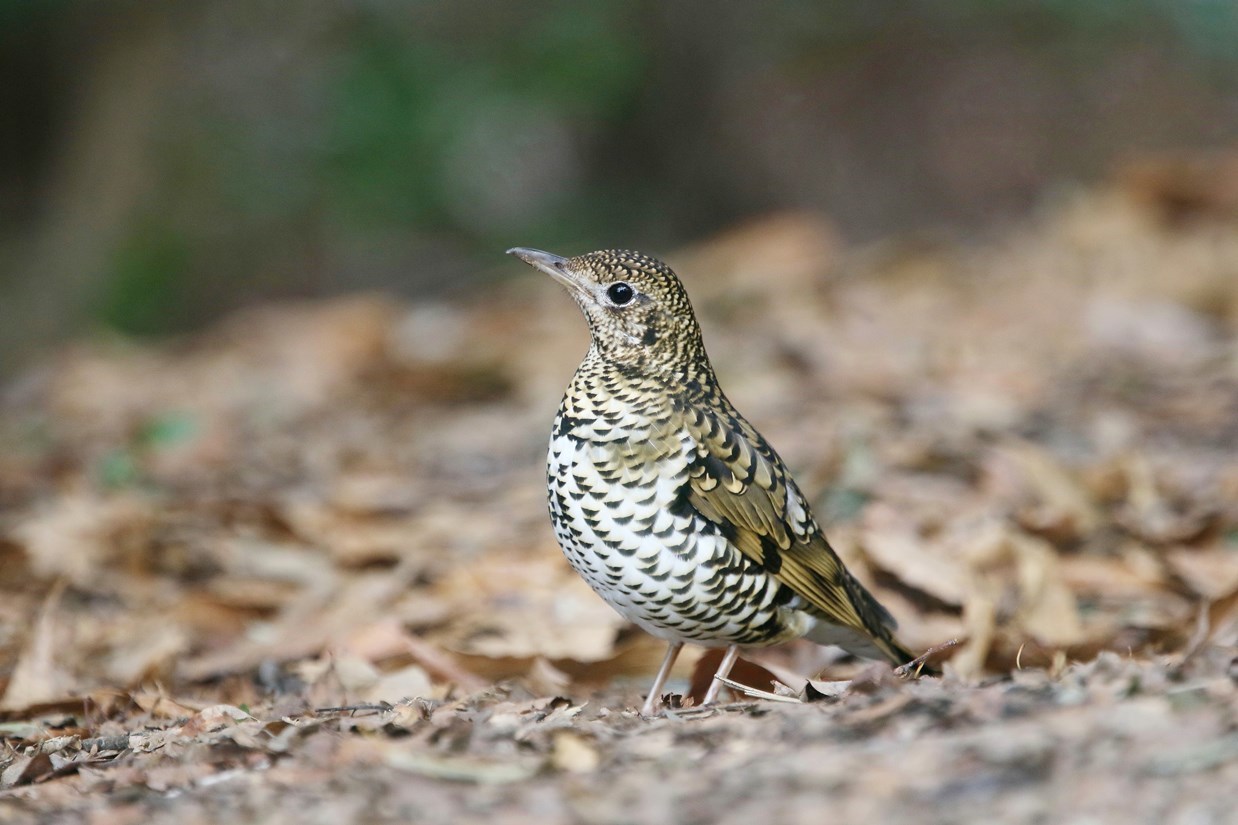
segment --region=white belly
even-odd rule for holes
[[[664,441],[652,450],[650,441],[593,443],[561,435],[552,438],[548,459],[549,504],[556,535],[570,563],[601,597],[627,619],[659,638],[713,645],[736,643],[766,644],[780,639],[758,638],[754,630],[774,621],[781,629],[775,634],[789,638],[802,634],[806,621],[775,605],[778,584],[752,564],[691,508],[675,508],[685,482],[694,445]]]

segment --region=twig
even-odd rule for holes
[[[895,674],[899,676],[907,676],[918,677],[922,669],[929,659],[940,652],[954,648],[960,644],[960,640],[955,638],[930,648],[919,656],[895,669]]]
[[[741,694],[747,696],[777,702],[799,704],[803,702],[798,698],[760,690],[728,678],[715,675],[715,679],[724,685]]]
[[[122,751],[130,749],[130,734],[97,737],[81,740],[80,746],[83,751]]]
[[[378,703],[366,703],[331,707],[317,708],[313,709],[315,713],[347,713],[354,714],[361,711],[382,712],[386,712],[392,710],[394,706],[386,702]]]

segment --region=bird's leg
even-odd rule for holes
[[[657,709],[662,690],[674,664],[683,646],[683,642],[672,642],[669,646],[646,700],[641,710],[641,716],[653,716]]]
[[[727,678],[738,657],[739,649],[738,645],[731,645],[727,649],[714,676],[703,700],[702,705],[709,705],[714,703],[723,683],[719,680]]]

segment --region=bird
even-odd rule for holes
[[[893,636],[894,618],[848,570],[824,534],[782,458],[724,395],[705,349],[700,327],[681,281],[668,265],[650,256],[630,250],[602,250],[567,258],[532,248],[512,248],[508,252],[566,287],[584,314],[591,333],[590,347],[568,386],[552,425],[547,460],[548,507],[553,531],[569,563],[601,597],[624,618],[669,645],[640,713],[646,717],[657,715],[668,676],[685,643],[726,649],[702,704],[713,704],[741,649],[767,646],[799,638],[841,647],[853,654],[903,664],[915,658]]]

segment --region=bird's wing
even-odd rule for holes
[[[830,622],[849,627],[874,638],[882,648],[894,645],[888,655],[895,660],[904,654],[887,632],[894,622],[887,612],[847,570],[818,528],[805,501],[777,454],[748,423],[732,411],[689,409],[686,424],[696,446],[695,459],[690,467],[685,499],[701,516],[717,525],[721,533],[739,549],[818,610]]]

